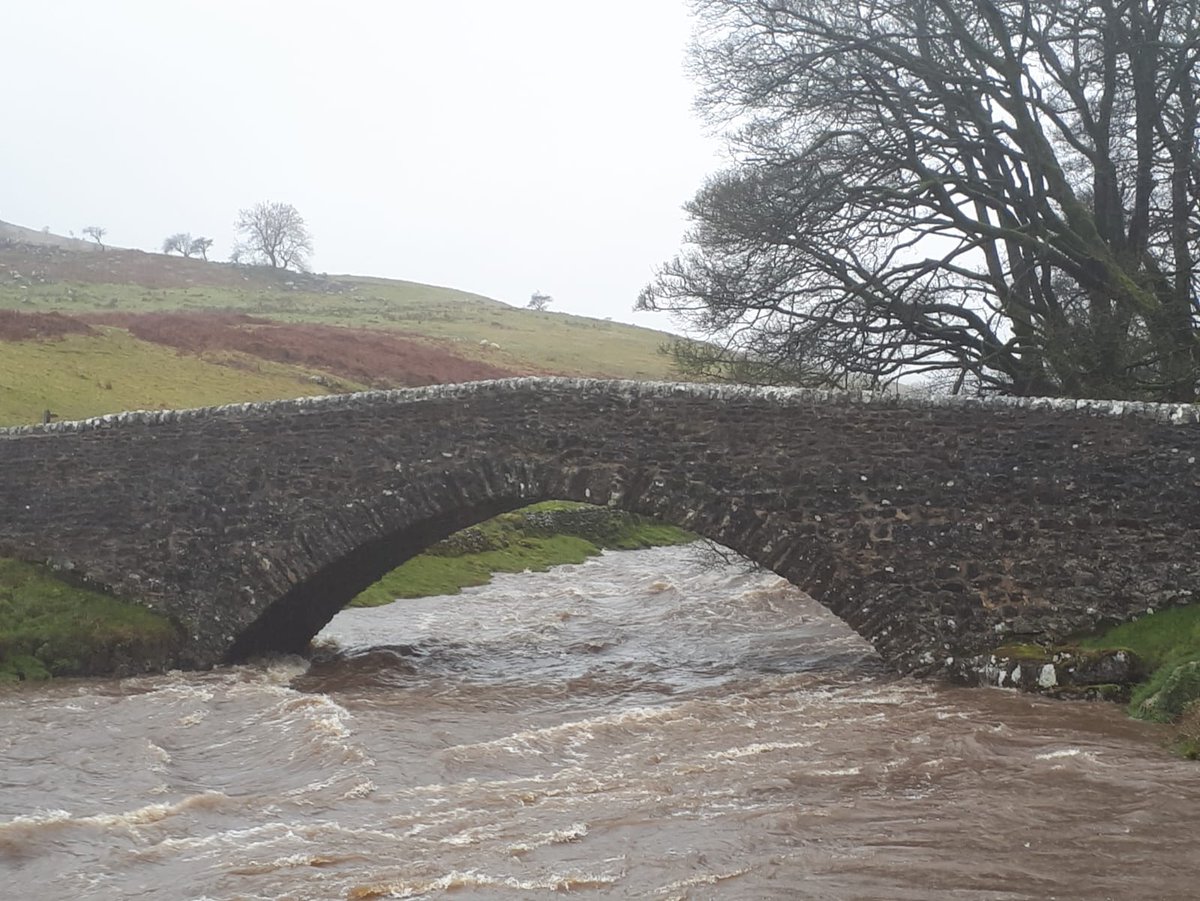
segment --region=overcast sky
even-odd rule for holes
[[[554,309],[669,328],[666,317],[631,312],[637,293],[658,265],[677,251],[685,224],[680,207],[719,164],[716,148],[692,112],[693,87],[683,70],[692,25],[684,0],[514,0],[285,2],[278,0],[167,2],[160,0],[58,0],[5,5],[5,140],[0,143],[0,220],[63,233],[101,224],[112,244],[154,250],[170,232],[183,231],[215,238],[214,258],[228,257],[237,210],[262,199],[289,202],[299,209],[315,238],[315,271],[381,275],[459,287],[522,306],[536,289],[555,296]]]

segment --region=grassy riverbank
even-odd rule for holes
[[[129,674],[165,668],[171,664],[179,644],[178,632],[169,620],[138,605],[66,583],[45,567],[0,558],[0,682],[46,679],[53,675],[85,675],[95,673]]]
[[[1080,641],[1081,646],[1091,649],[1118,649],[1133,652],[1143,663],[1149,676],[1132,691],[1129,707],[1130,715],[1146,720],[1173,724],[1176,730],[1174,742],[1179,753],[1193,759],[1200,758],[1200,604],[1153,613],[1135,621],[1115,627],[1102,635]]]
[[[142,607],[64,581],[46,567],[0,558],[0,682],[35,681],[55,676],[105,674],[128,675],[172,666],[179,642],[179,633],[169,620]],[[459,532],[396,569],[354,600],[355,606],[377,606],[397,599],[456,593],[466,586],[487,584],[494,572],[542,571],[556,565],[581,562],[605,549],[629,549],[684,543],[695,539],[691,533],[607,508],[550,501],[507,514]]]
[[[580,563],[606,549],[632,549],[686,543],[696,539],[692,533],[617,510],[567,502],[547,502],[502,515],[462,531],[441,542],[396,569],[354,599],[350,606],[376,606],[400,599],[457,593],[466,587],[486,584],[496,572],[544,571],[555,565]]]

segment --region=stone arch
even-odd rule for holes
[[[733,548],[807,590],[903,671],[970,676],[991,647],[1008,641],[1055,640],[1098,624],[1197,599],[1200,564],[1200,407],[1025,399],[903,398],[815,391],[553,379],[514,380],[195,410],[125,414],[0,431],[0,555],[54,563],[102,587],[173,616],[188,635],[183,664],[204,667],[265,646],[293,647],[344,601],[329,586],[367,582],[433,540],[488,516],[546,497],[607,503],[683,525]]]
[[[224,658],[231,663],[264,652],[301,653],[312,639],[352,598],[398,565],[456,531],[503,513],[545,500],[567,500],[613,507],[683,527],[725,546],[789,580],[824,604],[824,580],[834,568],[832,550],[824,546],[815,530],[798,528],[777,510],[754,509],[737,500],[732,501],[708,485],[688,484],[688,480],[633,466],[615,470],[611,460],[535,462],[517,457],[506,459],[490,458],[440,473],[436,479],[413,482],[403,496],[383,490],[374,504],[353,510],[350,516],[317,516],[316,532],[298,536],[293,547],[304,550],[304,560],[289,556],[288,566],[298,581],[241,627]],[[832,612],[852,625],[866,621],[844,603]]]

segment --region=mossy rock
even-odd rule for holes
[[[998,659],[1009,659],[1024,664],[1042,664],[1054,662],[1055,649],[1035,644],[1010,644],[996,648],[991,654]]]
[[[1000,647],[978,662],[978,671],[986,682],[1064,698],[1128,702],[1134,685],[1144,678],[1145,666],[1137,655],[1125,648],[1085,648],[1072,644],[1046,646],[1014,643]]]

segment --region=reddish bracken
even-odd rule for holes
[[[49,313],[40,313],[0,310],[0,341],[21,341],[57,339],[69,334],[90,334],[94,331],[88,324],[76,318],[53,312]]]
[[[536,373],[516,367],[503,368],[461,356],[448,343],[405,337],[389,331],[298,323],[282,323],[238,313],[165,312],[161,313],[92,315],[87,318],[93,323],[120,326],[145,341],[166,345],[188,354],[241,353],[271,361],[306,367],[371,386],[414,386],[485,379]]]

